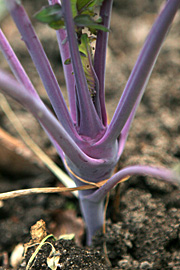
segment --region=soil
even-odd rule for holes
[[[148,177],[138,177],[134,176],[128,181],[118,186],[112,191],[107,212],[106,235],[99,231],[94,238],[92,247],[88,248],[84,246],[85,233],[84,224],[81,217],[77,199],[69,193],[61,194],[34,195],[3,201],[0,206],[0,269],[25,269],[30,258],[37,247],[36,243],[30,242],[30,228],[39,220],[43,219],[46,223],[48,233],[52,233],[56,236],[75,232],[75,239],[67,240],[63,239],[57,240],[49,237],[38,253],[30,269],[115,269],[176,270],[180,269],[180,190],[177,185],[173,185]],[[138,110],[129,135],[125,150],[118,165],[118,169],[133,164],[146,164],[171,168],[177,166],[180,161],[180,123],[179,119],[180,111],[180,37],[179,33],[180,25],[180,13],[178,13],[168,36],[165,42]],[[106,82],[106,101],[109,118],[111,118],[120,96],[140,50],[151,26],[154,21],[163,1],[159,0],[147,0],[121,1],[115,0],[113,9],[107,61]],[[33,162],[31,153],[31,159],[27,158],[26,170],[23,165],[21,172],[14,167],[11,158],[6,165],[0,162],[0,192],[33,187],[59,186],[60,182],[43,166],[37,160]],[[42,5],[46,5],[46,1],[23,1],[51,62],[61,86],[65,99],[67,99],[60,60],[54,31],[35,21],[32,16]],[[30,77],[46,104],[50,106],[47,96],[23,44],[10,17],[6,16],[1,22],[1,26]],[[9,99],[11,105],[33,139],[61,166],[61,162],[49,142],[47,137],[32,116],[16,103]],[[16,246],[21,243],[32,243],[25,254],[26,256],[15,265],[10,258]],[[5,115],[0,111],[0,126],[13,136],[18,137],[13,127],[8,121]],[[47,263],[47,258],[58,258],[57,268],[48,268]],[[1,68],[9,70],[5,60],[1,59]],[[20,157],[21,153],[16,153],[16,162]],[[50,254],[54,246],[54,255]],[[107,263],[108,256],[111,266]]]

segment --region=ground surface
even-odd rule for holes
[[[105,237],[99,231],[93,242],[93,249],[79,247],[73,240],[60,240],[56,242],[48,239],[60,254],[61,269],[129,269],[176,270],[180,269],[180,192],[178,187],[147,177],[132,177],[129,181],[114,190],[111,196],[107,216],[107,232]],[[174,167],[179,163],[180,155],[180,38],[180,12],[176,17],[172,28],[166,40],[139,108],[130,133],[125,150],[119,163],[119,168],[132,164],[148,164],[157,166]],[[62,195],[37,195],[5,201],[1,204],[0,211],[0,268],[8,269],[9,258],[16,245],[20,243],[27,243],[30,239],[30,227],[41,219],[45,220],[49,233],[60,234],[76,232],[75,242],[82,245],[84,237],[84,225],[81,218],[77,201],[72,195],[67,193]],[[125,84],[148,32],[163,1],[138,0],[130,1],[122,1],[116,0],[114,3],[107,61],[106,92],[107,110],[111,118]],[[52,186],[58,186],[59,182],[44,168],[31,162],[26,164],[20,173],[12,161],[8,165],[0,164],[0,192],[24,188]],[[9,17],[6,17],[1,23],[3,29],[24,66],[44,100],[48,104],[48,100],[42,85],[28,56],[26,50]],[[33,20],[38,34],[50,58],[66,99],[65,89],[54,32]],[[13,102],[13,106],[18,116],[37,143],[59,163],[60,162],[51,147],[46,136],[33,118],[23,109]],[[47,269],[47,259],[52,247],[47,243],[37,255],[42,257],[44,261],[40,261],[38,256],[35,261],[32,269]],[[18,136],[1,110],[0,110],[0,125],[14,136]],[[23,1],[28,9],[28,13],[32,15],[46,1],[34,1],[40,6],[32,8],[32,1]],[[32,246],[28,251],[27,256],[18,268],[22,270],[37,246]],[[111,263],[111,268],[106,262],[102,248],[104,240],[106,240],[107,254]],[[9,70],[1,55],[1,68]]]

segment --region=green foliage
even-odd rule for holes
[[[103,0],[77,0],[77,5],[78,11],[82,12],[81,13],[88,10],[90,11],[94,9],[96,7],[100,6],[102,4]]]
[[[64,64],[67,65],[71,63],[71,59],[69,58],[65,60]]]
[[[81,37],[81,43],[79,46],[79,50],[83,67],[85,74],[88,86],[88,88],[91,94],[91,96],[94,96],[95,94],[96,83],[94,71],[92,63],[92,49],[90,44],[91,42],[91,38],[89,38],[87,34],[83,34]]]
[[[39,12],[37,12],[34,16],[37,20],[43,23],[51,24],[52,23],[60,21],[64,21],[63,16],[63,14],[61,6],[58,4],[57,4],[50,6],[46,6],[42,8]]]
[[[74,18],[75,25],[78,27],[86,27],[91,31],[89,32],[95,33],[94,29],[95,30],[98,30],[107,31],[105,32],[110,31],[108,29],[101,24],[99,24],[99,21],[94,21],[91,16],[86,14],[81,14],[83,15],[79,15]]]
[[[62,9],[60,5],[59,4],[55,4],[55,5],[43,7],[40,11],[35,14],[34,17],[39,21],[43,23],[47,24],[52,28],[56,30],[57,30],[64,27],[64,19]]]
[[[71,6],[73,18],[78,15],[77,2],[77,0],[70,0],[71,2]]]
[[[77,0],[77,4],[78,14],[86,14],[91,16],[95,16],[96,15],[95,10],[98,7],[102,4],[103,0]]]
[[[95,20],[94,17],[96,15],[95,8],[99,7],[102,4],[103,0],[71,0],[71,5],[74,22],[77,28],[82,28],[86,27],[87,28],[93,33],[97,30],[108,31],[108,29],[101,24],[100,24],[102,21],[100,17],[99,18]],[[54,29],[58,30],[59,29],[64,27],[64,18],[62,9],[60,5],[59,4],[55,4],[55,5],[43,7],[40,11],[35,14],[35,18],[39,21],[47,24]]]

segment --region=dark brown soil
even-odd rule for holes
[[[100,232],[94,237],[92,250],[77,246],[76,242],[83,244],[83,225],[76,240],[60,240],[51,242],[60,256],[59,262],[61,269],[117,269],[134,270],[138,269],[153,270],[180,270],[180,187],[147,177],[133,177],[127,182],[122,184],[112,191],[107,214],[107,224],[105,236]],[[129,135],[125,150],[118,165],[119,169],[130,164],[146,164],[174,168],[180,161],[180,40],[180,12],[176,17],[172,28],[165,42],[140,106],[138,110]],[[107,110],[111,119],[122,91],[149,30],[163,1],[159,0],[154,1],[146,0],[123,1],[115,0],[114,3],[107,61],[106,94]],[[0,269],[13,269],[8,264],[8,260],[15,246],[19,243],[27,243],[30,238],[30,227],[41,219],[45,220],[49,233],[55,232],[62,221],[65,213],[71,209],[74,219],[82,224],[78,203],[76,199],[68,194],[61,195],[56,194],[52,195],[36,195],[4,201],[0,208]],[[38,167],[37,171],[29,171],[28,175],[19,175],[0,167],[0,192],[24,188],[54,186],[60,185],[57,179],[44,168]],[[26,54],[26,50],[9,17],[6,17],[1,23],[3,29],[33,82],[46,103],[49,104],[46,94],[30,59]],[[56,73],[66,100],[65,87],[61,70],[61,64],[58,58],[58,49],[55,41],[55,33],[33,20],[38,34],[51,60],[52,65]],[[51,152],[51,147],[46,136],[33,118],[15,103],[11,102],[16,112],[31,135],[46,152]],[[47,243],[39,252],[32,269],[48,269],[47,262],[51,248]],[[0,125],[13,135],[17,136],[13,128],[0,110]],[[31,15],[40,8],[41,4],[45,6],[46,1],[32,1],[40,6],[35,8],[30,1],[22,1],[29,9],[28,13]],[[16,269],[23,270],[36,247],[32,246],[28,251],[27,256]],[[104,240],[106,242],[107,254],[112,266],[108,267],[103,249]],[[1,58],[1,68],[8,69],[6,62]],[[57,154],[52,154],[53,158],[60,164]],[[66,218],[66,222],[72,223],[72,219]],[[71,229],[79,227],[81,225],[73,225]]]
[[[76,270],[83,269],[81,270],[96,269],[100,269],[105,270],[109,268],[106,266],[104,257],[100,251],[96,250],[81,248],[76,245],[75,244],[73,240],[60,240],[55,242],[51,241],[50,242],[53,246],[57,252],[57,256],[59,256],[59,262],[57,266],[57,269],[69,269]],[[47,265],[47,258],[51,258],[50,254],[51,250],[51,246],[49,244],[45,244],[39,252],[36,257],[31,269],[50,269]],[[36,248],[36,247],[29,249],[26,259],[23,260],[20,267],[17,269],[22,270],[24,270]]]

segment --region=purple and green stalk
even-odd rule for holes
[[[83,183],[77,178],[96,183],[106,179],[110,179],[102,187],[96,190],[79,191],[79,199],[83,216],[85,220],[87,229],[87,244],[90,245],[95,232],[102,227],[104,220],[104,200],[107,193],[122,179],[131,175],[150,175],[171,182],[180,180],[176,174],[168,169],[137,165],[124,168],[111,177],[113,171],[123,151],[130,127],[137,108],[140,102],[163,42],[175,15],[180,5],[180,0],[168,0],[154,24],[148,36],[127,83],[111,122],[107,124],[105,104],[105,63],[108,37],[109,33],[101,30],[98,31],[97,36],[93,66],[98,86],[92,99],[88,86],[78,47],[70,0],[62,0],[62,6],[66,28],[57,30],[57,38],[63,63],[70,57],[72,62],[68,65],[63,65],[69,99],[70,113],[67,107],[56,79],[46,55],[29,19],[22,5],[14,0],[6,0],[7,7],[20,32],[47,92],[57,118],[46,108],[33,86],[1,30],[0,31],[0,48],[8,62],[16,78],[0,70],[0,90],[15,99],[28,109],[38,120],[52,141],[65,165],[68,173],[79,187]],[[100,15],[105,27],[109,28],[113,0],[104,0],[100,8]],[[50,5],[61,4],[59,0],[49,0]],[[66,37],[67,41],[63,42]]]

